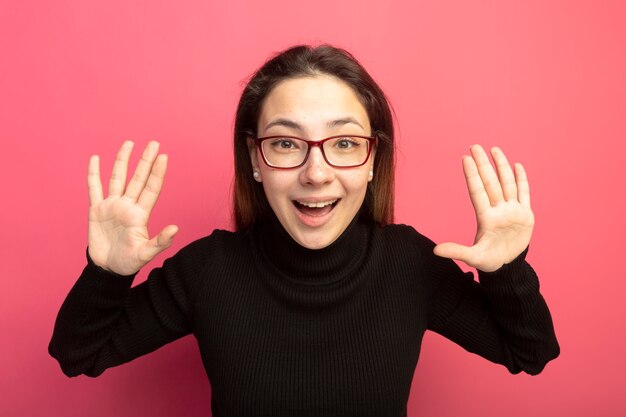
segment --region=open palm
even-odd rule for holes
[[[172,239],[179,229],[172,225],[166,227],[155,237],[150,239],[148,232],[148,222],[150,214],[156,203],[162,187],[167,165],[167,155],[158,155],[159,144],[151,141],[146,147],[132,177],[126,186],[126,180],[130,155],[134,144],[127,140],[118,151],[113,168],[109,185],[109,195],[104,198],[100,175],[98,156],[92,156],[89,163],[88,182],[90,202],[88,235],[89,255],[96,265],[121,275],[130,275],[135,273],[159,253],[171,245]]]
[[[462,261],[482,271],[491,272],[512,261],[528,247],[534,225],[534,216],[530,206],[529,184],[522,164],[515,164],[515,172],[510,166],[503,152],[497,147],[490,149],[496,167],[495,171],[481,145],[473,145],[471,149],[471,156],[463,157],[463,168],[470,197],[476,214],[477,230],[473,246],[467,246],[450,242],[437,245],[434,250],[437,255]]]

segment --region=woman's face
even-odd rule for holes
[[[275,169],[265,164],[256,146],[250,146],[252,168],[261,173],[256,180],[262,182],[268,202],[282,225],[293,239],[305,248],[318,249],[328,246],[338,238],[354,218],[363,203],[374,160],[374,151],[365,165],[348,168],[336,168],[327,164],[319,147],[311,147],[307,161],[301,167],[290,169]],[[326,75],[321,75],[286,80],[279,83],[267,96],[262,106],[257,128],[258,137],[282,135],[295,136],[306,140],[317,141],[336,135],[354,135],[369,136],[371,132],[369,117],[352,88],[337,78]]]

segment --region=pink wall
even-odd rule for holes
[[[395,106],[399,127],[397,221],[411,224],[436,240],[472,240],[474,223],[462,176],[460,158],[470,144],[500,145],[513,160],[524,162],[530,177],[537,224],[529,258],[542,278],[542,289],[551,307],[563,354],[538,377],[508,375],[505,369],[471,355],[435,334],[427,334],[409,405],[409,416],[617,416],[626,413],[623,389],[626,350],[623,243],[626,210],[623,162],[626,154],[626,8],[622,1],[377,1],[373,2],[324,0],[306,3],[287,1],[69,1],[3,0],[0,6],[0,140],[2,295],[0,306],[0,416],[208,416],[211,391],[192,338],[186,338],[123,367],[109,370],[99,379],[66,378],[46,351],[56,312],[85,262],[87,195],[85,175],[89,154],[100,153],[107,174],[115,151],[123,139],[132,138],[141,146],[156,138],[170,157],[169,177],[152,222],[154,230],[173,222],[182,228],[170,255],[183,245],[217,228],[229,227],[229,189],[232,177],[230,131],[241,82],[272,52],[300,42],[327,41],[353,50],[384,88]]]

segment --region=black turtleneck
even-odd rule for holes
[[[259,260],[264,263],[268,263],[280,274],[288,280],[304,284],[322,285],[331,283],[342,279],[345,275],[350,274],[363,263],[366,254],[369,229],[366,223],[357,217],[351,222],[345,232],[339,236],[337,240],[325,248],[315,250],[305,248],[292,239],[281,225],[276,217],[274,215],[267,224],[261,225],[256,235],[256,244],[259,250]]]
[[[474,353],[506,366],[510,372],[538,373],[559,351],[550,315],[541,295],[535,273],[524,260],[524,254],[492,274],[480,273],[480,284],[449,260],[432,255],[433,243],[408,226],[396,225],[381,227],[356,219],[336,241],[324,249],[312,250],[299,246],[274,219],[245,232],[215,231],[211,236],[195,241],[152,272],[146,281],[130,289],[133,277],[114,276],[89,262],[59,312],[49,349],[67,375],[100,375],[106,368],[124,363],[190,333],[196,337],[212,390],[212,416],[404,416],[424,331],[434,330]]]

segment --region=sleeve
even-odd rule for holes
[[[432,252],[435,243],[428,241],[428,253],[424,253],[426,272],[430,279],[431,296],[429,310],[429,328],[458,344],[469,352],[475,353],[493,362],[504,365],[512,373],[525,372],[532,375],[540,373],[548,362],[558,356],[560,351],[549,310],[539,290],[539,283],[536,273],[525,260],[527,249],[510,263],[491,273],[479,271],[479,282],[475,281],[472,273],[464,273],[452,260],[436,256]]]
[[[58,314],[48,351],[60,364],[63,372],[70,377],[82,374],[94,377],[102,374],[105,369],[127,362],[137,357],[153,351],[162,346],[191,332],[194,297],[201,282],[203,268],[206,263],[206,245],[204,240],[198,240],[164,262],[163,266],[151,271],[146,281],[131,288],[134,276],[121,276],[107,271],[99,267],[87,256],[88,263],[62,305]]]

